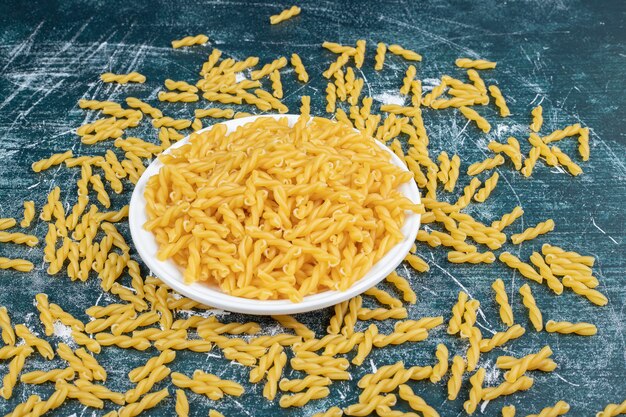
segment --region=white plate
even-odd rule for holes
[[[301,313],[319,309],[340,303],[364,292],[377,284],[396,268],[406,256],[414,242],[420,225],[420,215],[413,213],[408,214],[401,229],[404,239],[395,246],[380,260],[376,263],[366,275],[345,291],[328,291],[304,297],[302,302],[294,303],[289,300],[271,300],[263,301],[232,296],[224,293],[216,286],[199,283],[188,284],[184,283],[182,270],[172,260],[162,261],[157,259],[158,246],[153,234],[142,227],[148,219],[145,208],[144,190],[149,177],[157,174],[163,165],[157,158],[147,168],[136,185],[131,198],[129,214],[129,225],[134,244],[139,254],[152,273],[170,287],[182,294],[205,305],[233,312],[258,315],[272,315]],[[230,120],[223,123],[231,133],[238,127],[261,117],[287,118],[291,126],[298,120],[298,115],[263,115]],[[414,203],[420,203],[420,195],[416,183],[412,180],[400,186],[399,191]],[[383,144],[378,142],[379,146],[389,152],[392,163],[408,171],[402,160]],[[172,145],[165,153],[184,145],[189,141],[189,136]],[[212,129],[211,125],[201,131]]]

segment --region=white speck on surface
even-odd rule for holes
[[[405,104],[405,97],[399,94],[395,94],[388,92],[384,92],[384,93],[373,95],[373,99],[384,104],[388,104],[403,105]]]
[[[62,340],[65,344],[73,344],[73,339],[71,335],[72,331],[71,327],[65,325],[59,321],[55,321],[53,325],[54,329],[54,335]]]
[[[246,79],[245,75],[243,73],[239,72],[235,74],[235,80],[237,83],[242,81]]]

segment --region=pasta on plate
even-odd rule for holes
[[[422,207],[403,196],[397,188],[412,179],[412,174],[393,164],[387,151],[383,150],[374,139],[342,123],[304,115],[290,128],[287,119],[259,118],[228,133],[226,126],[219,124],[208,130],[191,134],[189,143],[161,156],[162,169],[148,180],[144,194],[148,220],[143,227],[153,233],[159,248],[157,257],[161,260],[171,259],[184,270],[183,277],[187,283],[202,282],[219,288],[229,295],[258,299],[288,299],[296,303],[306,296],[328,290],[345,290],[366,274],[369,269],[403,238],[401,230],[406,215],[411,212],[421,213]]]

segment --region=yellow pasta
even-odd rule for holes
[[[270,74],[275,70],[279,70],[287,65],[287,60],[285,57],[281,57],[263,66],[261,70],[252,71],[251,76],[251,80],[258,80]]]
[[[323,41],[322,47],[327,49],[332,52],[336,54],[344,54],[344,53],[350,56],[354,55],[356,53],[356,49],[355,47],[347,46],[332,42],[325,41],[324,43]]]
[[[285,10],[284,10],[278,14],[270,16],[270,22],[272,25],[280,23],[291,18],[300,14],[301,12],[301,8],[295,5],[290,8]]]
[[[515,417],[516,410],[515,406],[511,405],[507,406],[504,406],[501,411],[502,415],[502,417]]]
[[[485,368],[479,368],[477,372],[469,379],[471,386],[469,393],[469,399],[464,402],[463,406],[466,412],[471,415],[475,412],[478,405],[482,398],[482,385],[484,380],[485,374]]]
[[[515,324],[510,327],[504,332],[498,332],[493,335],[490,339],[482,339],[480,342],[480,352],[488,352],[500,346],[513,339],[519,338],[525,333],[525,329],[518,324]]]
[[[100,344],[100,345],[107,346],[115,345],[125,349],[132,348],[139,350],[144,350],[148,349],[151,345],[147,339],[138,337],[132,337],[121,335],[113,335],[109,333],[97,333],[95,337]]]
[[[528,309],[530,321],[538,332],[543,329],[543,321],[541,312],[536,304],[530,288],[528,284],[524,284],[519,290],[524,306]]]
[[[504,252],[499,255],[499,260],[504,263],[511,268],[519,271],[521,275],[536,282],[541,284],[543,281],[543,277],[534,269],[528,264],[521,261],[520,259],[508,252]]]
[[[389,394],[384,396],[379,395],[375,396],[367,403],[360,403],[352,404],[345,408],[344,409],[344,414],[350,416],[367,416],[376,410],[379,406],[384,405],[390,406],[395,405],[396,401],[396,396],[393,394]]]
[[[551,407],[547,407],[543,409],[537,414],[532,414],[526,417],[555,417],[563,415],[567,413],[571,409],[568,403],[564,401],[558,401],[555,405]]]
[[[50,336],[54,333],[53,318],[51,313],[47,295],[43,293],[40,293],[35,296],[36,303],[36,307],[40,313],[40,320],[44,326],[46,336]]]
[[[476,252],[472,252],[468,253],[457,251],[450,251],[447,256],[448,260],[453,263],[470,263],[474,264],[481,263],[493,263],[496,259],[494,254],[491,252],[480,253]]]
[[[547,144],[555,141],[559,141],[567,137],[573,136],[580,133],[581,125],[577,123],[578,124],[569,125],[562,129],[556,130],[548,135],[542,138],[542,141]]]
[[[503,215],[501,219],[496,221],[492,222],[491,227],[501,231],[506,227],[510,225],[516,220],[521,217],[524,213],[523,209],[519,206],[517,206],[509,213]]]
[[[17,223],[15,219],[13,218],[0,218],[0,230],[5,230],[14,227]]]
[[[376,71],[380,71],[383,69],[387,48],[387,47],[384,43],[380,42],[377,46],[375,58],[375,67],[374,67]]]
[[[17,271],[24,272],[29,272],[35,267],[31,262],[24,259],[13,259],[2,257],[0,257],[0,269],[13,269]]]
[[[161,365],[153,370],[147,377],[138,382],[135,388],[128,390],[125,394],[125,401],[128,403],[132,403],[137,401],[140,397],[142,395],[150,391],[154,385],[165,378],[170,375],[171,370],[163,365]]]
[[[495,299],[499,306],[499,314],[501,319],[503,323],[510,327],[513,326],[514,321],[512,308],[509,303],[507,294],[505,288],[503,280],[499,278],[492,283],[492,287],[495,293]]]
[[[589,138],[589,127],[580,128],[579,132],[578,145],[579,143],[578,149],[580,156],[583,161],[588,161],[590,155]]]
[[[492,69],[496,68],[496,63],[490,61],[479,59],[474,60],[467,58],[458,58],[455,62],[456,65],[461,68],[487,69]]]
[[[82,361],[83,368],[75,369],[82,377],[86,370],[90,371],[91,375],[92,375],[94,380],[106,381],[107,377],[107,374],[105,370],[97,361],[94,357],[82,348],[79,348],[74,352],[76,357]],[[72,364],[69,364],[74,368],[76,367]]]
[[[583,336],[591,336],[597,334],[597,329],[595,325],[588,323],[583,322],[575,323],[567,322],[565,321],[557,322],[550,320],[546,324],[546,331],[552,333],[575,334]]]
[[[37,395],[30,395],[26,401],[19,404],[15,407],[11,413],[7,414],[7,417],[14,417],[26,415],[31,412],[33,408],[36,404],[41,402],[41,398]]]
[[[563,290],[563,285],[559,279],[555,277],[551,270],[550,266],[546,263],[543,257],[537,252],[533,252],[530,258],[531,263],[537,267],[541,275],[550,289],[556,294],[558,295],[562,294]]]
[[[291,316],[285,315],[279,316],[275,315],[271,317],[279,322],[282,326],[294,330],[297,335],[301,336],[304,340],[311,339],[315,338],[315,333],[303,324],[299,322]]]
[[[482,172],[486,170],[490,170],[496,167],[501,165],[505,162],[503,156],[498,154],[492,158],[488,158],[483,161],[472,164],[468,167],[467,174],[473,176],[477,175]]]
[[[356,365],[360,365],[364,362],[365,358],[369,355],[372,349],[374,340],[378,334],[378,329],[375,324],[371,324],[368,328],[364,333],[363,340],[358,346],[357,355],[352,359],[352,363]]]
[[[404,48],[397,44],[393,44],[388,46],[388,51],[394,54],[402,57],[407,60],[412,61],[422,61],[422,56],[415,52]]]
[[[32,170],[35,172],[40,172],[48,169],[54,166],[62,164],[66,160],[73,157],[73,153],[71,149],[63,153],[54,154],[48,158],[37,161],[32,164]]]
[[[192,85],[191,85],[184,81],[175,81],[171,79],[166,79],[164,82],[165,87],[169,90],[178,90],[184,92],[196,93],[198,90],[198,88]]]
[[[458,299],[457,303],[453,306],[452,311],[452,316],[449,322],[447,330],[448,334],[454,334],[459,333],[462,322],[463,314],[466,308],[466,304],[468,300],[468,296],[466,292],[460,291],[458,295]]]
[[[171,127],[178,130],[185,129],[190,127],[192,122],[190,120],[182,119],[177,120],[170,117],[162,117],[152,120],[152,124],[155,128],[166,127]]]
[[[447,348],[444,344],[438,344],[436,350],[435,354],[437,359],[437,364],[433,365],[432,373],[429,380],[433,383],[438,383],[447,372],[449,365],[449,352]]]
[[[501,396],[511,395],[512,394],[519,391],[525,391],[531,388],[534,382],[533,379],[526,376],[522,376],[513,383],[505,382],[496,387],[484,388],[482,398],[484,401],[488,400],[492,400]]]
[[[473,69],[469,69],[467,72],[468,78],[472,81],[475,88],[481,95],[486,95],[487,93],[487,89],[484,83],[484,82],[478,73],[478,72]]]
[[[452,192],[454,188],[459,175],[460,164],[460,159],[458,155],[454,155],[450,161],[450,169],[448,173],[448,180],[443,188],[448,192]]]
[[[620,414],[626,414],[626,399],[622,403],[618,404],[609,404],[605,407],[603,411],[597,413],[594,417],[612,417],[616,416]]]
[[[164,389],[145,395],[140,401],[135,403],[129,404],[121,408],[118,413],[120,417],[133,417],[138,415],[144,411],[148,409],[152,408],[158,405],[163,399],[169,395],[168,389],[164,387]]]
[[[175,412],[178,417],[187,417],[189,414],[189,403],[186,395],[184,391],[180,389],[176,391],[176,397]]]
[[[466,366],[466,362],[462,357],[458,356],[454,356],[452,363],[450,379],[449,378],[447,386],[448,394],[448,399],[452,401],[456,399],[460,390],[461,386],[463,373],[465,372]]]
[[[0,396],[7,400],[12,397],[14,387],[18,380],[19,375],[24,365],[26,358],[33,353],[33,348],[28,348],[20,351],[11,361],[8,366],[8,373],[4,377],[2,381],[3,385],[0,389]]]
[[[24,383],[33,384],[41,384],[45,382],[51,381],[55,381],[59,379],[70,380],[74,379],[75,375],[75,371],[70,367],[63,369],[52,369],[48,371],[34,371],[20,375],[20,381]]]
[[[407,68],[406,74],[403,80],[403,84],[400,90],[400,94],[406,95],[409,93],[413,81],[417,72],[415,66],[411,65],[409,65],[408,70]]]
[[[576,280],[575,277],[569,276],[566,275],[563,279],[562,282],[564,286],[569,288],[575,293],[585,297],[592,303],[601,306],[605,306],[608,302],[608,298],[598,291],[590,288],[582,282]]]
[[[559,163],[563,166],[569,171],[572,176],[577,176],[583,173],[583,172],[579,165],[572,161],[569,156],[562,151],[556,146],[552,146],[550,149],[553,155],[555,155]]]
[[[103,82],[110,83],[126,84],[129,83],[143,83],[147,80],[145,76],[137,72],[133,72],[126,74],[103,73],[100,77]]]
[[[492,97],[494,98],[495,104],[499,109],[501,117],[506,117],[511,115],[510,111],[502,94],[502,93],[498,87],[494,85],[489,85],[488,89]]]
[[[536,107],[531,111],[532,118],[532,122],[530,126],[530,128],[533,132],[538,133],[540,130],[543,124],[543,109],[541,105],[540,105]]]
[[[515,234],[511,236],[511,240],[513,244],[519,244],[525,241],[533,239],[540,235],[545,234],[553,230],[554,230],[555,224],[552,219],[549,219],[544,222],[539,222],[536,226],[528,228],[519,234]]]
[[[506,381],[512,383],[524,375],[528,370],[541,369],[543,371],[550,371],[554,369],[553,367],[547,368],[543,366],[552,354],[553,353],[549,346],[544,346],[538,353],[527,355],[519,359],[512,361],[506,366],[510,369],[504,375]],[[498,366],[502,365],[502,362],[501,362]]]
[[[206,35],[200,34],[195,36],[188,36],[183,38],[179,40],[175,40],[171,42],[172,48],[176,49],[187,46],[200,45],[207,43],[209,39]]]
[[[21,324],[15,325],[15,334],[19,337],[23,339],[27,345],[36,348],[39,353],[45,358],[51,360],[54,356],[54,352],[52,348],[48,342],[33,335],[27,327]]]
[[[158,95],[158,99],[163,102],[195,102],[199,100],[199,96],[197,94],[190,92],[167,92],[161,91]]]
[[[15,335],[11,321],[7,311],[6,307],[0,307],[0,326],[2,339],[7,346],[14,346],[16,341]],[[2,264],[2,260],[0,258],[0,264]]]
[[[292,65],[297,76],[298,80],[304,83],[307,83],[309,79],[309,76],[299,55],[295,53],[292,53],[290,61]]]
[[[386,291],[373,287],[366,291],[364,294],[374,297],[378,302],[387,306],[391,308],[397,308],[402,306],[402,301],[394,297]]]
[[[126,100],[127,105],[132,108],[139,109],[143,113],[150,116],[155,119],[163,117],[162,112],[158,109],[139,99],[134,97],[127,97]]]
[[[462,326],[461,335],[463,336],[467,336],[469,340],[469,345],[466,356],[466,360],[467,364],[466,368],[468,372],[476,369],[480,354],[480,344],[482,340],[482,335],[480,329],[476,327],[471,327],[469,331],[467,330],[463,330]]]

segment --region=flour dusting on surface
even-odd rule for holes
[[[372,96],[373,99],[384,104],[388,104],[403,105],[405,104],[405,97],[401,95],[388,92],[383,92],[385,93],[377,94]]]

